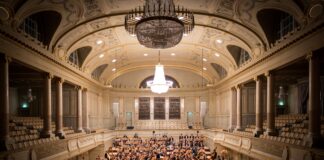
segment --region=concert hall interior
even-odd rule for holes
[[[9,160],[266,160],[324,160],[324,0],[0,0],[0,159]]]

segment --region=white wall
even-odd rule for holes
[[[192,111],[194,122],[194,128],[198,128],[198,123],[202,124],[200,117],[200,102],[204,101],[208,103],[208,99],[205,92],[199,91],[195,92],[191,91],[185,92],[168,92],[170,93],[160,95],[145,91],[118,91],[110,93],[110,98],[111,100],[109,104],[112,108],[113,103],[119,103],[119,116],[117,119],[116,117],[118,126],[117,129],[126,129],[126,124],[121,124],[125,126],[120,126],[120,123],[126,123],[126,112],[132,112],[132,123],[135,129],[164,129],[173,126],[188,128],[187,119],[187,113]],[[164,120],[154,120],[151,114],[151,120],[138,120],[138,107],[136,111],[135,102],[140,97],[149,97],[153,101],[153,97],[166,97],[166,104],[168,97],[180,97],[183,108],[181,111],[181,119],[177,120],[168,120],[168,117]],[[153,113],[153,111],[150,112]]]
[[[208,107],[208,111],[206,115],[204,120],[205,122],[205,127],[210,128],[219,128],[228,129],[230,126],[230,107],[232,104],[232,97],[231,90],[225,90],[227,91],[219,92],[210,92],[209,95],[209,99],[210,99]]]

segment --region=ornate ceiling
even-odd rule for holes
[[[70,53],[79,48],[87,46],[93,47],[91,51],[81,66],[84,71],[90,74],[97,67],[103,64],[108,64],[108,66],[103,72],[100,78],[101,83],[109,84],[116,78],[122,75],[141,70],[153,69],[158,60],[158,50],[145,48],[138,43],[136,37],[133,37],[126,32],[124,28],[124,17],[126,13],[135,7],[144,4],[144,0],[31,0],[24,3],[13,16],[13,27],[17,27],[23,19],[35,13],[46,10],[52,10],[56,11],[62,15],[61,23],[55,33],[49,46],[53,49],[54,54],[63,60],[67,60]],[[294,16],[298,22],[302,24],[305,21],[303,13],[293,0],[286,0],[282,1],[278,0],[174,0],[175,4],[185,7],[194,12],[196,25],[192,33],[188,36],[184,36],[181,42],[175,47],[161,51],[161,62],[169,70],[181,70],[198,75],[202,74],[208,83],[213,84],[220,80],[218,73],[212,68],[211,63],[215,63],[221,65],[230,74],[235,71],[238,67],[234,59],[227,49],[227,45],[236,45],[248,51],[252,60],[263,54],[269,46],[265,34],[259,24],[256,15],[258,11],[267,8],[274,8],[285,11]],[[6,5],[17,3],[18,0],[7,2]],[[202,52],[206,61],[202,61]],[[202,71],[202,65],[207,69]],[[223,43],[217,43],[220,39]],[[118,61],[112,62],[113,58]],[[101,44],[96,43],[101,40]],[[115,72],[111,70],[117,68]]]

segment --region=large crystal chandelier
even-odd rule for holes
[[[132,35],[136,36],[140,44],[145,46],[149,48],[157,48],[161,49],[168,48],[172,47],[178,44],[181,40],[184,34],[186,35],[193,30],[194,26],[194,17],[192,13],[186,9],[174,6],[173,0],[146,0],[144,6],[136,8],[129,13],[125,17],[125,29]]]
[[[164,70],[164,66],[160,64],[160,50],[159,53],[159,62],[155,67],[155,72],[153,81],[148,81],[146,85],[150,87],[152,92],[160,94],[162,93],[166,93],[168,91],[169,87],[172,87],[173,83],[172,81],[167,81],[165,78]]]

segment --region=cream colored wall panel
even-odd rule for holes
[[[9,111],[10,115],[16,115],[18,107],[19,107],[18,97],[18,93],[17,88],[14,88],[10,87],[9,94]]]
[[[298,112],[298,89],[297,85],[290,85],[288,88],[288,100],[287,98],[288,105],[288,109],[291,114],[297,114]]]

